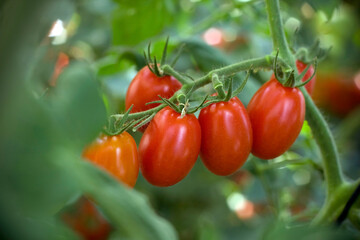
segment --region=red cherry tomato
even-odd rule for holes
[[[203,162],[208,169],[215,174],[224,176],[232,174],[240,168],[245,162],[250,153],[252,144],[252,132],[250,120],[246,110],[240,100],[236,96],[227,102],[214,103],[202,109],[199,116],[199,121],[201,128],[201,150],[200,155]]]
[[[126,132],[124,132],[119,135],[113,136],[103,136],[99,138],[91,145],[84,151],[83,156],[95,164],[103,168],[116,177],[116,178],[130,187],[134,186],[138,177],[139,167],[138,154],[136,144],[134,140],[131,135]]]
[[[201,129],[198,121],[193,114],[189,114],[182,117],[180,113],[178,113],[169,107],[166,107],[157,113],[142,136],[139,147],[140,167],[143,175],[151,184],[164,187],[173,185],[179,182],[189,173],[196,161],[200,150],[201,138]]]
[[[314,100],[317,105],[321,107],[325,108],[334,114],[340,117],[344,117],[346,116],[356,109],[360,107],[360,75],[350,76],[348,74],[337,72],[332,73],[319,74],[319,79],[315,87],[314,96]]]
[[[140,70],[132,81],[127,91],[125,102],[125,107],[127,111],[133,104],[133,107],[131,113],[143,111],[160,105],[155,103],[146,105],[145,104],[152,101],[160,100],[158,96],[159,95],[164,98],[169,98],[178,90],[182,87],[182,84],[172,76],[167,76],[159,77],[152,73],[146,65],[145,67]],[[143,132],[146,128],[146,126],[139,129]]]
[[[253,140],[252,153],[256,156],[263,159],[271,159],[279,156],[282,154],[293,144],[300,132],[304,121],[305,111],[305,101],[303,95],[299,89],[293,88],[285,87],[276,80],[272,79],[266,83],[255,93],[248,106],[248,111],[253,131]]]
[[[93,203],[85,198],[81,198],[78,202],[67,211],[63,212],[61,216],[62,220],[77,233],[82,236],[83,239],[90,240],[100,240],[107,239],[111,230],[111,226],[98,210],[96,208]]]
[[[314,88],[316,80],[316,74],[305,86],[306,89],[309,94],[312,95]],[[314,67],[312,66],[310,66],[308,70],[305,74],[302,80],[302,82],[304,82],[310,78],[313,75],[314,71]],[[297,60],[296,63],[297,68],[299,72],[300,73],[305,70],[305,69],[307,66],[306,64],[299,60]],[[275,79],[274,73],[271,77],[271,80]]]

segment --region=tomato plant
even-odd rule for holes
[[[84,150],[83,156],[95,164],[103,168],[116,177],[116,178],[130,187],[134,186],[138,177],[139,167],[138,154],[136,144],[132,136],[126,132],[120,134],[115,136],[104,136],[100,137],[93,143],[88,147]]]
[[[218,175],[228,175],[233,173],[239,169],[245,162],[251,150],[252,142],[252,131],[249,117],[245,108],[241,102],[236,96],[227,102],[222,102],[214,103],[202,109],[199,116],[199,120],[201,128],[201,147],[200,156],[206,167],[212,172]]]
[[[175,184],[181,180],[187,175],[194,165],[200,150],[201,138],[201,129],[198,121],[193,114],[182,115],[169,107],[166,107],[157,113],[144,133],[141,140],[139,147],[140,166],[143,176],[152,184],[158,186],[170,186]]]
[[[301,130],[304,121],[305,113],[305,103],[303,95],[299,89],[293,88],[285,87],[276,80],[272,79],[266,83],[255,93],[248,106],[248,111],[253,131],[253,140],[252,153],[259,158],[267,159],[271,159],[279,156],[283,153],[293,144]]]
[[[360,239],[360,220],[358,198],[360,194],[358,133],[359,115],[355,112],[343,119],[328,115],[324,118],[305,89],[300,87],[306,71],[300,77],[301,67],[296,59],[309,63],[313,61],[316,72],[318,60],[324,71],[342,69],[348,74],[359,69],[360,40],[357,1],[317,1],[322,3],[312,4],[308,1],[127,1],[93,0],[81,5],[76,1],[1,1],[0,77],[2,125],[0,151],[2,155],[0,181],[2,192],[0,202],[3,239],[72,239],[74,234],[57,222],[59,215],[54,214],[80,193],[84,193],[103,210],[114,231],[111,238],[163,240],[190,239],[233,239],[242,236],[246,238],[285,239],[293,233],[301,232],[302,236],[330,238],[314,231],[326,228],[332,238],[335,231],[345,240],[347,234],[358,235],[349,239]],[[213,175],[200,164],[190,170],[199,153],[208,162],[222,161],[214,163],[216,170],[228,167],[235,170],[248,153],[249,149],[243,151],[244,156],[234,152],[222,159],[219,155],[238,146],[229,141],[235,139],[227,128],[230,124],[238,139],[246,132],[238,130],[237,122],[220,122],[213,116],[214,125],[195,127],[196,120],[191,114],[203,113],[210,102],[229,111],[224,115],[229,116],[232,96],[239,96],[240,101],[248,103],[265,76],[262,72],[272,67],[290,77],[285,85],[299,88],[305,98],[307,123],[301,136],[293,147],[281,157],[266,162],[251,156],[248,163],[230,177],[224,178]],[[260,99],[259,95],[270,95],[263,101],[249,106],[255,116],[251,121],[260,123],[252,127],[254,145],[250,149],[253,153],[261,140],[263,154],[275,149],[278,153],[262,157],[270,158],[281,154],[294,140],[302,119],[302,106],[292,108],[292,101],[283,101],[291,91],[280,85],[269,90],[270,83],[253,99]],[[182,106],[189,115],[174,113],[177,117],[155,118],[152,123],[157,122],[148,134],[135,133],[135,137],[142,137],[142,163],[132,163],[133,157],[120,157],[127,152],[136,154],[135,144],[114,146],[120,136],[102,137],[90,146],[86,158],[100,166],[96,167],[85,160],[79,163],[78,158],[83,146],[94,139],[101,129],[109,135],[144,126],[158,113],[164,116],[165,104],[179,113]],[[137,81],[142,81],[133,95],[134,101],[125,113],[116,111],[126,103],[122,101],[135,66],[145,66],[145,61],[149,69],[143,69],[130,85],[129,94]],[[164,82],[175,78],[180,84],[169,95],[153,94],[156,98],[142,100]],[[134,186],[140,165],[146,179],[160,186],[167,186],[177,182],[191,172],[182,184],[169,188],[151,187],[147,181],[137,181],[137,190],[124,187],[122,183]],[[338,96],[331,90],[328,96],[343,110],[354,100],[350,93]],[[213,151],[207,159],[201,152],[201,143]],[[60,56],[54,70],[54,63],[61,51],[71,55],[71,65],[66,55]],[[166,62],[168,42],[164,36],[171,36],[169,56]],[[136,101],[143,102],[144,110],[136,109]],[[299,228],[299,219],[305,215],[306,222]],[[205,96],[214,90],[218,93],[218,97]],[[151,85],[153,76],[162,83]],[[214,132],[218,139],[203,136]],[[165,41],[162,58],[158,58]],[[332,131],[340,135],[334,139]],[[144,193],[151,199],[151,207]],[[306,88],[311,92],[311,81]],[[339,10],[333,13],[339,2]],[[193,120],[193,129],[188,127]],[[340,155],[336,147],[341,146]],[[148,51],[142,56],[146,46]],[[109,178],[107,172],[115,176]],[[333,125],[330,129],[327,120]]]
[[[150,109],[159,105],[159,103],[145,104],[153,101],[160,100],[158,96],[159,95],[164,98],[168,98],[172,96],[175,92],[181,88],[182,84],[178,80],[171,76],[167,75],[160,77],[157,76],[146,66],[139,71],[130,84],[126,94],[125,105],[126,111],[133,105],[131,113],[138,112]],[[139,129],[143,132],[146,127],[143,127]]]
[[[107,239],[111,230],[111,226],[108,222],[97,209],[92,202],[87,199],[83,197],[78,200],[71,208],[61,214],[62,220],[85,240],[100,240]]]

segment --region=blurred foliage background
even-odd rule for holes
[[[96,208],[97,220],[106,225],[97,239],[287,239],[294,236],[306,239],[335,239],[360,238],[359,223],[347,221],[339,228],[308,228],[309,221],[314,217],[324,200],[324,187],[320,156],[309,127],[305,124],[298,140],[286,154],[268,162],[251,157],[244,167],[231,177],[221,177],[211,174],[199,160],[188,176],[175,186],[164,188],[153,187],[140,176],[134,190],[127,189],[103,172],[81,159],[82,149],[98,135],[110,114],[123,112],[127,87],[138,70],[145,65],[143,52],[151,40],[153,54],[160,57],[167,36],[170,36],[169,50],[172,56],[185,44],[175,69],[193,76],[199,76],[212,69],[250,58],[262,56],[273,52],[264,1],[256,0],[146,0],[57,0],[2,0],[0,4],[0,97],[1,127],[0,142],[0,184],[2,191],[0,199],[0,235],[4,239],[76,239],[81,236],[71,230],[62,217],[81,210],[76,207],[85,195]],[[315,1],[287,1],[281,1],[285,30],[292,48],[311,47],[318,40],[322,48],[331,49],[319,66],[314,98],[330,125],[339,146],[342,165],[347,176],[354,179],[360,177],[360,61],[360,5],[358,1],[319,0]],[[255,72],[239,96],[246,106],[256,90],[272,75],[269,70]],[[235,84],[245,76],[239,74],[235,78]],[[141,133],[132,133],[138,143]]]

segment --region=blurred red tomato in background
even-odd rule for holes
[[[354,75],[349,76],[348,74],[340,73],[321,73],[317,74],[317,80],[314,91],[313,96],[314,101],[319,107],[324,108],[334,114],[340,117],[344,117],[360,106],[360,72]]]

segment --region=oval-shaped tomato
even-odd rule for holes
[[[279,156],[282,154],[293,144],[300,132],[304,121],[305,113],[305,102],[304,97],[300,90],[296,88],[285,87],[276,80],[272,79],[266,83],[255,93],[248,106],[248,111],[253,131],[253,140],[252,153],[256,156],[263,159],[271,159]]]
[[[95,164],[105,169],[119,180],[124,183],[130,187],[134,187],[138,176],[139,168],[138,152],[137,151],[136,143],[132,136],[128,132],[124,132],[120,134],[115,136],[108,136],[104,135],[99,138],[93,143],[88,147],[84,150],[83,156]]]
[[[309,94],[312,95],[314,88],[316,80],[316,74],[305,86],[306,89]],[[310,78],[313,75],[314,71],[314,67],[311,65],[308,70],[305,74],[303,78],[302,77],[302,82],[304,82]],[[300,73],[305,70],[305,69],[307,66],[306,64],[299,60],[297,60],[296,63],[297,68],[299,72]],[[275,77],[274,74],[271,76],[271,80],[276,78]]]
[[[125,105],[126,111],[133,105],[131,113],[143,111],[150,109],[159,105],[159,103],[150,104],[146,105],[146,103],[158,100],[160,100],[158,96],[159,95],[164,98],[169,98],[178,90],[183,86],[178,80],[171,76],[167,76],[159,77],[152,73],[146,65],[145,67],[140,70],[130,84],[126,94]],[[143,127],[139,129],[143,132],[147,127]]]
[[[214,103],[202,109],[199,116],[199,121],[201,128],[201,148],[200,155],[203,162],[208,169],[215,174],[224,176],[232,174],[240,168],[245,162],[251,151],[252,143],[252,130],[250,120],[247,112],[240,100],[236,96],[230,100],[231,101]]]
[[[173,185],[179,182],[189,173],[196,161],[200,150],[201,138],[201,129],[198,121],[193,114],[188,114],[182,117],[182,115],[169,107],[166,107],[157,113],[142,136],[139,147],[140,167],[143,175],[151,184],[164,187]]]

